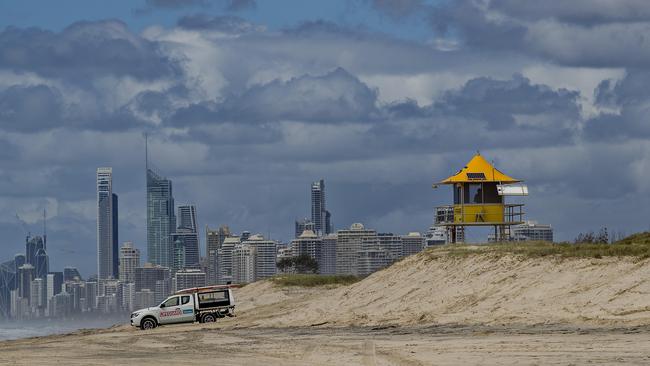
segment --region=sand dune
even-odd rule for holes
[[[237,293],[242,321],[251,326],[305,326],[324,323],[333,326],[452,324],[577,324],[623,326],[650,324],[650,267],[648,259],[640,260],[630,257],[593,259],[524,258],[511,255],[480,254],[463,257],[441,255],[439,251],[410,257],[353,285],[332,289],[316,289],[276,288],[269,282],[254,283],[243,288]]]

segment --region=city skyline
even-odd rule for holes
[[[647,197],[650,166],[650,140],[643,110],[650,97],[642,86],[648,77],[645,46],[637,36],[647,18],[643,5],[628,1],[616,11],[599,3],[589,7],[589,17],[575,16],[577,7],[566,5],[541,10],[512,2],[493,1],[481,8],[476,1],[409,1],[396,8],[390,1],[339,0],[306,2],[294,0],[246,1],[247,6],[227,7],[229,1],[122,1],[102,3],[77,1],[64,8],[47,1],[4,2],[0,14],[0,170],[0,227],[6,259],[21,251],[27,232],[40,233],[42,208],[49,212],[47,250],[54,268],[77,264],[83,273],[96,272],[96,167],[111,166],[119,203],[119,242],[130,240],[146,255],[146,192],[143,183],[143,133],[148,135],[153,160],[173,183],[175,202],[196,204],[203,252],[203,226],[228,224],[233,231],[254,230],[288,242],[295,234],[294,220],[309,216],[309,197],[302,194],[313,180],[326,179],[328,208],[338,229],[355,222],[397,233],[426,229],[431,224],[431,207],[448,202],[446,190],[430,190],[433,180],[461,166],[479,149],[500,168],[526,180],[531,194],[526,203],[532,219],[553,225],[556,240],[573,240],[579,233],[607,227],[614,232],[632,233],[648,229],[650,209],[640,197]],[[469,234],[468,240],[484,240],[486,233]],[[603,171],[617,178],[604,180]]]

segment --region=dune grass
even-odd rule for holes
[[[272,277],[271,280],[276,286],[287,287],[291,286],[302,287],[335,286],[346,285],[358,282],[362,278],[350,275],[328,275],[306,274],[283,274]]]
[[[650,232],[645,232],[632,235],[612,244],[603,244],[583,243],[579,244],[567,243],[527,242],[512,242],[494,243],[482,245],[452,244],[429,250],[428,255],[432,258],[448,255],[453,256],[465,256],[477,254],[510,254],[533,258],[550,256],[562,258],[589,258],[620,257],[625,256],[641,258],[650,258]]]

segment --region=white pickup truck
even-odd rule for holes
[[[192,288],[179,291],[165,299],[159,306],[138,310],[132,313],[130,321],[132,326],[140,327],[142,330],[153,329],[159,325],[177,323],[189,323],[197,321],[202,323],[215,322],[218,318],[222,318],[226,316],[234,316],[234,311],[235,303],[231,288],[234,285],[226,285],[224,286],[212,286]]]

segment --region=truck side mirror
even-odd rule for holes
[[[163,308],[165,307],[165,304],[163,303],[158,307]]]

